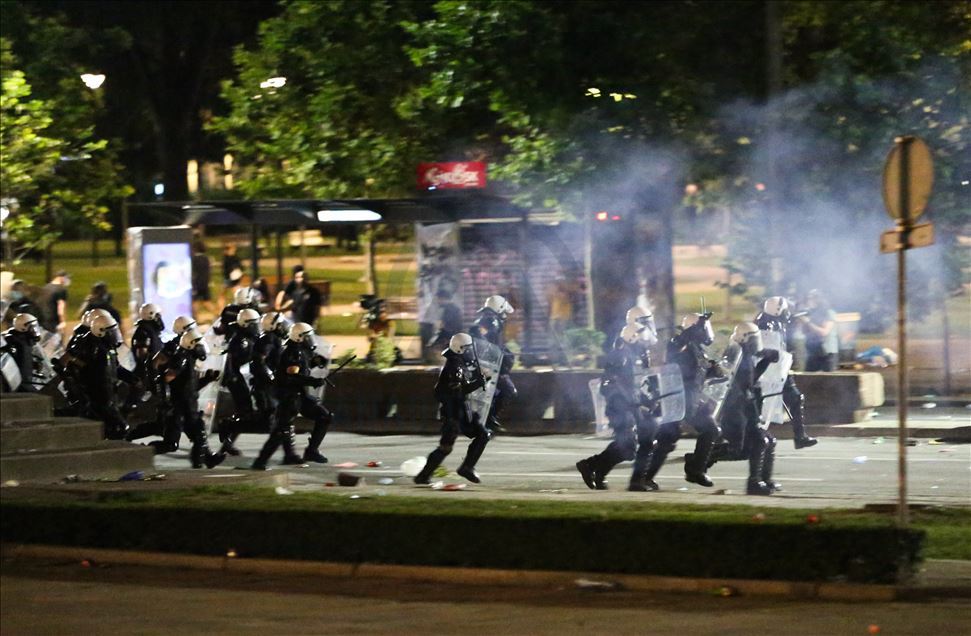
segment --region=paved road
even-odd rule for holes
[[[478,468],[484,483],[469,486],[460,493],[431,491],[428,487],[417,487],[401,474],[400,463],[409,458],[426,455],[437,443],[437,437],[412,435],[390,436],[366,436],[347,433],[331,433],[321,449],[330,459],[330,465],[273,469],[288,472],[294,489],[315,490],[335,481],[340,470],[364,476],[365,485],[354,492],[376,496],[384,494],[453,497],[478,497],[688,502],[712,504],[757,502],[766,506],[855,508],[870,503],[895,503],[897,496],[897,447],[895,438],[822,438],[816,447],[796,451],[788,439],[777,442],[776,477],[784,490],[771,497],[752,498],[743,494],[748,465],[743,462],[720,463],[709,471],[716,485],[708,489],[683,481],[683,454],[692,450],[694,440],[682,440],[657,478],[662,491],[651,493],[627,493],[625,489],[631,465],[622,463],[611,476],[610,491],[590,491],[584,486],[573,464],[578,460],[603,449],[607,440],[587,436],[561,435],[535,437],[496,437],[488,446]],[[916,446],[908,448],[909,500],[913,503],[971,507],[971,444],[937,444],[931,439],[919,439]],[[224,465],[212,471],[195,471],[216,483],[227,483],[249,466],[265,437],[258,435],[243,435],[238,443],[246,456],[228,459]],[[156,458],[156,468],[161,472],[187,468],[187,453],[181,452]],[[454,472],[464,455],[467,440],[461,439],[444,465]],[[443,480],[447,483],[467,483],[453,473]],[[342,469],[336,465],[350,461],[358,466]],[[367,468],[367,462],[382,462],[379,468]],[[304,446],[307,435],[300,435],[299,448]],[[281,458],[278,453],[271,466]]]
[[[393,581],[260,576],[200,571],[106,567],[83,568],[77,563],[7,562],[0,578],[0,619],[4,636],[43,634],[491,634],[665,634],[720,635],[785,634],[794,636],[957,633],[971,622],[971,606],[965,601],[866,603],[810,601],[683,594],[642,593],[627,591],[590,592],[577,589],[533,589],[442,585]]]

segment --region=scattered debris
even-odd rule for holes
[[[277,486],[275,489],[275,493],[278,495],[291,495],[295,492],[291,490],[282,486]]]
[[[82,481],[80,476],[76,474],[66,475],[60,482],[65,484],[70,483],[78,483]]]
[[[353,462],[345,462],[343,463],[334,465],[335,468],[348,469],[355,468],[359,465],[358,464]]]
[[[921,405],[921,408],[928,409],[933,409],[937,407],[937,404],[933,402],[928,402]]]
[[[766,515],[765,514],[760,512],[752,516],[752,520],[760,523],[764,521],[766,519]]]
[[[870,624],[868,627],[868,634],[874,635],[879,634],[881,630],[879,625],[875,624]]]
[[[602,581],[580,578],[574,581],[576,588],[594,591],[616,590],[619,586],[616,582],[608,581]]]
[[[875,439],[874,439],[872,443],[873,444],[883,444],[885,441],[884,437],[879,437]]]
[[[914,447],[918,446],[918,440],[913,438],[909,438],[906,442],[906,446],[910,447]]]
[[[722,586],[715,588],[712,592],[714,596],[729,597],[738,596],[738,590],[730,586]]]
[[[853,458],[852,462],[856,464],[863,464],[867,462],[868,458],[867,456],[858,456]]]
[[[719,489],[714,491],[710,494],[717,495],[724,495],[728,494],[729,491],[726,489]]]
[[[686,487],[679,487],[677,490],[681,492],[687,492],[689,489]]]
[[[370,461],[368,462],[367,462],[366,466],[370,468],[378,468],[383,466],[381,465],[383,465],[381,461]]]
[[[807,515],[806,520],[808,524],[816,524],[820,523],[820,519],[819,515],[815,514],[811,514]]]
[[[338,485],[345,487],[353,487],[358,485],[362,482],[362,478],[360,476],[348,473],[342,472],[338,474]]]
[[[419,474],[426,464],[426,458],[421,456],[417,457],[414,457],[404,461],[400,467],[401,472],[407,477],[413,477]]]
[[[20,484],[20,482],[16,480],[8,480],[3,483],[4,488],[5,487],[18,487]]]
[[[389,477],[385,477],[378,480],[377,483],[380,485],[390,485],[394,483],[394,479]]]
[[[449,473],[448,469],[443,466],[438,466],[433,473],[433,477],[448,477]]]
[[[235,558],[238,556],[237,551],[233,548],[229,548],[226,553],[226,557],[229,558]]]
[[[127,473],[120,477],[118,481],[142,481],[145,477],[143,471],[137,470]]]
[[[332,482],[325,482],[324,485],[326,487],[335,487],[336,485],[336,483]]]
[[[466,489],[466,484],[447,484],[441,489],[444,491],[458,491]]]

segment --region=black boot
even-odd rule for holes
[[[473,439],[468,448],[466,456],[462,463],[456,472],[464,478],[473,483],[480,483],[481,480],[475,470],[475,466],[483,453],[484,449],[490,438],[489,435],[481,434]]]
[[[694,451],[690,456],[690,462],[687,455],[684,468],[686,481],[708,487],[714,486],[712,482],[707,475],[706,471],[714,446],[719,434],[718,428],[712,424],[699,432]]]
[[[303,458],[296,452],[295,447],[296,443],[295,436],[295,428],[293,424],[289,424],[281,433],[281,442],[284,452],[284,458],[282,462],[283,465],[300,465],[304,464]]]
[[[597,480],[593,461],[594,457],[589,458],[578,461],[575,466],[580,473],[582,479],[586,486],[591,489],[596,489],[596,484]]]
[[[241,456],[242,452],[235,446],[235,441],[239,434],[238,432],[242,419],[238,414],[220,421],[218,437],[221,443],[221,452],[231,456]]]
[[[754,443],[749,460],[750,471],[746,489],[747,495],[772,495],[772,490],[762,479],[762,472],[764,464],[766,441],[764,441]]]
[[[319,447],[322,442],[327,431],[327,422],[323,421],[317,421],[311,434],[309,440],[308,445],[303,455],[303,462],[327,463],[328,459],[319,452]]]
[[[645,492],[651,490],[656,490],[656,483],[653,488],[649,488],[647,477],[647,472],[649,468],[654,448],[654,444],[648,445],[645,450],[644,444],[640,444],[637,451],[632,469],[631,479],[628,488],[629,491],[640,492]]]
[[[761,472],[761,479],[773,492],[783,490],[780,484],[772,480],[772,475],[774,464],[774,452],[776,444],[775,439],[771,439],[767,445],[763,456],[763,460]]]
[[[441,448],[437,448],[428,455],[424,468],[413,479],[414,483],[421,485],[426,485],[430,483],[431,476],[444,460],[448,453],[444,452]]]
[[[708,487],[713,486],[713,483],[707,475],[706,470],[707,460],[703,466],[698,460],[696,454],[692,453],[685,454],[685,464],[684,468],[686,481]]]
[[[266,471],[269,460],[281,444],[281,435],[277,432],[273,430],[251,466],[252,470]]]
[[[659,443],[652,454],[651,459],[645,474],[645,485],[649,491],[654,491],[659,490],[659,485],[653,480],[665,462],[667,457],[675,449],[675,444],[671,443]]]

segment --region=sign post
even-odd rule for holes
[[[888,214],[896,220],[897,227],[881,236],[881,252],[897,252],[898,270],[898,305],[897,318],[898,340],[898,389],[897,393],[898,415],[898,526],[905,527],[909,522],[909,509],[907,503],[907,466],[906,462],[907,424],[909,385],[907,367],[906,328],[906,249],[933,244],[933,228],[931,224],[914,225],[914,220],[923,213],[930,195],[933,183],[933,164],[929,148],[921,139],[911,136],[897,137],[884,165],[883,184],[883,197]]]

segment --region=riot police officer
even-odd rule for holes
[[[805,397],[797,386],[793,374],[789,373],[783,386],[782,395],[783,402],[789,414],[793,430],[795,449],[801,449],[816,445],[818,440],[807,435],[805,428]],[[765,300],[762,311],[755,317],[755,322],[761,331],[778,332],[783,348],[787,342],[787,330],[792,318],[788,301],[783,296],[774,296]]]
[[[65,414],[80,415],[88,410],[88,400],[82,385],[81,377],[83,373],[84,361],[90,358],[92,346],[96,340],[86,337],[91,331],[91,324],[97,316],[111,317],[109,313],[102,309],[94,309],[85,311],[80,322],[76,325],[61,357],[52,359],[54,369],[63,382],[68,404]]]
[[[255,355],[261,362],[253,367],[253,391],[256,404],[256,409],[262,421],[270,422],[276,407],[273,388],[274,371],[278,366],[288,328],[287,323],[281,312],[271,311],[264,314],[260,320],[260,326],[261,334],[257,340]]]
[[[487,298],[482,308],[478,311],[469,331],[472,337],[481,337],[500,348],[503,354],[502,365],[499,372],[495,397],[493,403],[486,426],[493,430],[501,430],[502,428],[497,418],[509,401],[517,396],[517,390],[509,374],[514,364],[515,356],[505,345],[503,335],[506,319],[514,312],[514,308],[502,296],[494,295]]]
[[[738,363],[722,408],[722,427],[724,443],[712,457],[713,461],[749,459],[749,476],[746,490],[749,495],[768,495],[779,486],[771,480],[774,461],[775,439],[762,427],[760,391],[758,385],[758,379],[769,365],[779,360],[779,351],[763,349],[760,329],[755,323],[747,322],[737,324],[731,337],[731,346],[740,348]]]
[[[714,334],[710,321],[711,313],[686,315],[682,321],[680,332],[669,341],[667,349],[667,363],[677,363],[681,369],[685,395],[685,419],[698,433],[694,452],[685,464],[685,480],[707,487],[714,485],[705,472],[712,449],[720,434],[720,430],[713,416],[715,405],[702,391],[705,379],[709,377],[717,377],[721,372],[715,361],[707,358],[706,347],[714,341]],[[673,422],[660,425],[656,439],[656,444],[646,476],[647,488],[656,491],[657,485],[653,479],[669,454],[673,451],[680,436],[679,422]]]
[[[109,315],[98,314],[92,322],[89,333],[82,337],[89,342],[83,353],[84,358],[79,358],[81,386],[86,398],[86,416],[104,422],[106,436],[110,439],[123,439],[129,430],[129,426],[121,413],[117,388],[119,381],[126,383],[133,387],[139,386],[138,379],[133,373],[119,364],[116,348],[121,344],[121,335],[116,321]]]
[[[40,340],[37,318],[28,313],[20,313],[15,316],[12,322],[12,327],[4,333],[5,342],[3,350],[11,355],[17,366],[21,379],[17,392],[33,393],[39,390],[34,381],[34,347]]]
[[[250,287],[241,287],[234,292],[234,296],[233,303],[226,305],[223,309],[218,320],[218,324],[213,324],[213,332],[218,335],[223,335],[228,341],[234,336],[238,326],[238,316],[241,311],[245,309],[251,309],[258,312],[258,292],[254,289]]]
[[[162,347],[161,335],[164,325],[160,310],[154,303],[146,303],[139,308],[138,319],[135,323],[131,343],[131,349],[135,362],[134,373],[144,385],[154,388],[153,374],[150,368],[152,360]]]
[[[162,440],[150,443],[156,454],[172,452],[178,449],[182,431],[192,442],[190,460],[193,468],[212,468],[220,464],[225,458],[225,452],[212,453],[208,445],[207,434],[198,405],[199,389],[217,378],[219,372],[214,370],[207,371],[200,377],[195,368],[197,361],[205,360],[208,352],[201,334],[193,328],[182,333],[176,353],[168,360],[163,372],[163,380],[169,388],[170,414],[171,420],[165,428]]]
[[[637,360],[643,368],[651,367],[651,359],[650,348],[658,343],[657,332],[653,312],[640,306],[634,306],[627,311],[625,318],[625,324],[635,328],[639,336],[637,340],[630,344],[637,357]]]
[[[254,414],[250,388],[242,374],[242,367],[249,363],[252,374],[260,373],[257,369],[263,362],[256,357],[256,347],[259,334],[259,315],[254,309],[246,308],[239,311],[234,322],[235,328],[228,342],[223,378],[223,385],[228,388],[233,398],[234,412],[232,416],[224,419],[219,423],[219,436],[222,443],[222,451],[235,456],[241,455],[234,443],[239,434],[243,422],[248,421]]]
[[[332,418],[330,413],[317,398],[308,394],[308,388],[317,388],[323,385],[325,379],[312,376],[312,368],[325,368],[329,362],[326,358],[315,353],[314,331],[312,326],[306,323],[296,323],[290,328],[274,374],[274,390],[277,406],[270,435],[252,466],[254,470],[265,470],[268,460],[281,445],[284,449],[284,464],[300,464],[305,462],[326,463],[328,459],[320,453],[319,448],[326,434]],[[302,458],[294,452],[294,428],[292,422],[297,413],[313,421],[314,426]]]
[[[436,399],[440,404],[440,416],[442,420],[441,435],[438,447],[428,455],[425,466],[413,480],[418,485],[428,484],[435,470],[451,452],[460,432],[472,439],[462,463],[456,473],[474,483],[480,483],[480,479],[475,470],[475,466],[492,435],[492,430],[474,414],[466,397],[474,391],[485,386],[486,381],[475,361],[472,338],[469,334],[460,332],[452,336],[447,349],[442,354],[445,361],[434,389]]]
[[[606,401],[606,413],[615,438],[603,452],[580,461],[575,464],[584,482],[590,489],[607,490],[606,476],[619,462],[635,460],[628,489],[632,491],[647,491],[647,471],[653,450],[654,438],[657,431],[657,422],[652,413],[653,401],[639,391],[634,382],[634,369],[642,352],[636,344],[643,339],[637,325],[627,324],[621,331],[612,351],[608,354],[601,383],[600,390]]]

